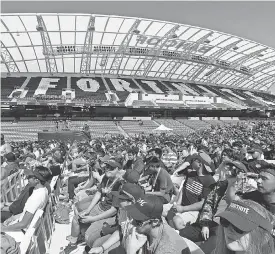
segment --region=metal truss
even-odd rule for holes
[[[260,86],[264,86],[265,83],[269,82],[270,78],[271,80],[275,77],[273,76],[268,76],[266,77],[265,77],[255,82],[255,83],[248,86],[245,88],[250,88],[254,89],[256,87]]]
[[[90,17],[86,33],[83,51],[82,58],[81,57],[80,73],[90,73],[91,59],[92,54],[92,50],[93,34],[95,30],[95,18],[94,16],[90,16]]]
[[[15,72],[20,72],[18,67],[12,56],[9,51],[5,46],[3,42],[1,40],[1,57],[2,61],[5,65],[7,69],[8,73]]]
[[[146,77],[150,71],[152,67],[154,62],[158,57],[160,53],[162,48],[164,47],[166,42],[173,37],[180,26],[181,25],[176,25],[171,29],[164,35],[160,41],[156,46],[156,47],[151,49],[148,53],[148,55],[154,53],[154,55],[153,57],[147,56],[145,57],[139,66],[136,72],[135,71],[135,75],[139,76],[143,76]]]
[[[267,62],[263,64],[252,69],[252,72],[255,73],[263,71],[263,70],[268,68],[274,65],[275,65],[275,61],[270,61],[272,62]]]
[[[214,33],[211,31],[202,37],[197,41],[191,44],[187,44],[185,48],[184,48],[182,53],[181,51],[181,56],[186,54],[187,56],[187,58],[189,58],[193,50],[197,50],[200,44],[206,40],[209,37]],[[164,70],[164,72],[167,72],[167,74],[165,78],[171,78],[171,77],[182,64],[185,61],[179,60],[175,60],[169,64]]]
[[[243,64],[254,57],[259,55],[262,52],[266,50],[266,48],[263,49],[259,50],[258,50],[248,55],[245,55],[238,59],[237,59],[231,63],[232,68],[236,69],[241,67],[242,65]],[[226,71],[225,71],[222,76],[219,77],[219,79],[223,78],[224,76],[228,74],[230,70]],[[218,80],[214,79],[213,81],[214,83]]]
[[[237,40],[236,42],[233,42],[229,44],[225,47],[220,49],[212,54],[211,54],[210,58],[212,59],[216,59],[220,57],[225,53],[228,52],[229,49],[237,45],[241,40]],[[205,71],[208,66],[209,65],[202,66],[191,78],[193,82],[201,73]],[[212,72],[213,73],[207,75],[210,75],[215,72],[218,68],[219,67],[215,67],[214,66],[215,70],[212,69],[208,72]]]
[[[134,34],[136,33],[138,25],[140,24],[141,20],[136,19],[134,23],[121,43],[117,51],[116,52],[115,56],[110,68],[109,73],[112,74],[118,74],[123,59],[125,55],[125,52],[128,47],[131,40]]]
[[[47,72],[52,73],[57,73],[58,71],[55,58],[53,54],[53,50],[49,35],[47,30],[43,19],[41,15],[37,15],[37,23],[38,21],[37,31],[39,31],[41,36],[43,47],[43,53],[45,56],[45,57]]]

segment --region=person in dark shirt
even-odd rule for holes
[[[180,193],[177,203],[174,207],[177,213],[175,217],[173,218],[174,226],[179,230],[185,227],[187,223],[193,223],[196,221],[205,199],[211,190],[210,186],[216,182],[209,171],[212,170],[211,166],[213,161],[211,159],[206,153],[199,153],[192,158],[191,162],[191,166],[194,171],[187,173],[187,175]]]

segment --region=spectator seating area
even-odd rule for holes
[[[20,244],[20,254],[44,254],[49,253],[49,251],[53,233],[55,229],[55,223],[53,215],[54,209],[54,204],[55,206],[59,197],[59,192],[60,180],[58,176],[51,179],[51,188],[52,192],[49,199],[47,204],[44,210],[38,209],[35,214]],[[12,202],[17,199],[23,189],[26,185],[24,171],[23,169],[11,175],[7,178],[1,181],[1,202]]]
[[[143,125],[141,126],[140,127],[139,122],[135,121],[120,121],[120,125],[125,132],[129,135],[131,136],[137,134],[143,133],[148,134],[152,133],[153,130],[158,127],[157,123],[153,121],[143,121]]]
[[[167,127],[173,129],[173,133],[183,135],[188,135],[194,131],[193,129],[176,120],[168,119],[158,119],[154,121],[158,122],[156,123],[162,124]]]
[[[191,128],[192,129],[197,130],[209,127],[211,125],[203,121],[197,120],[192,120],[178,119],[178,121]]]
[[[146,101],[140,100],[134,100],[132,104],[133,107],[143,107],[150,106],[148,107],[152,106],[156,106],[155,105],[152,101],[144,100]]]
[[[131,90],[128,89],[139,90],[141,89],[130,79],[125,79],[128,85],[120,85],[114,86],[109,78],[104,78],[107,80],[108,86],[103,82],[102,78],[98,77],[89,78],[85,77],[72,77],[67,85],[67,77],[44,77],[46,79],[52,79],[51,83],[47,80],[43,81],[43,77],[31,77],[29,79],[24,85],[25,77],[7,77],[1,79],[1,93],[2,91],[1,99],[7,99],[15,87],[23,88],[23,83],[25,89],[28,90],[26,97],[32,97],[36,94],[44,94],[48,96],[62,96],[62,90],[69,87],[75,91],[76,101],[87,102],[103,102],[107,101],[105,94],[106,90],[111,90],[117,94],[120,103],[125,102]],[[213,86],[208,86],[204,85],[204,87],[213,92],[213,96],[219,97],[238,104],[246,108],[259,108],[268,106],[275,108],[275,95],[264,93],[257,91],[250,91],[251,95],[243,90]],[[181,92],[173,86],[170,82],[166,81],[164,86],[158,80],[154,80],[155,84],[158,88],[155,92],[150,86],[143,82],[138,81],[144,92],[148,94],[153,94],[161,91],[166,95],[168,91],[166,86],[170,87],[174,92]],[[195,84],[184,84],[179,83],[186,95],[195,96],[208,96],[210,95]],[[195,108],[229,108],[226,104],[213,103],[215,104],[188,104],[188,107]],[[158,103],[158,106],[167,107],[181,107],[185,104],[175,102],[173,103]],[[134,101],[134,106],[147,106],[148,102]],[[148,104],[148,106],[156,106],[153,102],[152,104]],[[38,87],[42,91],[37,91]],[[260,98],[258,100],[255,96]]]

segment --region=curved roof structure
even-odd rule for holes
[[[197,83],[195,82],[261,90],[267,90],[275,81],[275,49],[267,46],[232,35],[203,28],[163,21],[116,16],[77,14],[56,14],[3,14],[1,18],[1,72],[26,72],[73,73],[115,75],[161,79],[169,79]]]

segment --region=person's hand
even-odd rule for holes
[[[177,204],[174,204],[173,208],[178,212],[181,213],[185,212],[185,207]]]
[[[89,215],[89,211],[85,210],[79,213],[79,217],[83,217]]]
[[[126,253],[129,254],[135,254],[146,242],[147,241],[147,237],[144,235],[138,234],[136,233],[136,229],[135,226],[132,230],[132,233],[127,237],[126,242]]]
[[[90,254],[102,254],[103,252],[103,248],[101,247],[95,247],[89,250],[91,251],[87,252]]]
[[[99,172],[95,172],[97,171],[93,172],[92,173],[93,178],[98,179],[96,180],[100,179],[100,175]]]
[[[174,176],[178,177],[178,175],[179,177],[178,172],[174,172],[173,175]]]
[[[209,227],[205,226],[202,228],[201,234],[202,232],[202,236],[205,241],[208,240],[209,236]]]
[[[80,222],[83,223],[90,223],[94,221],[93,217],[94,218],[93,216],[82,216],[84,217],[80,217]]]

